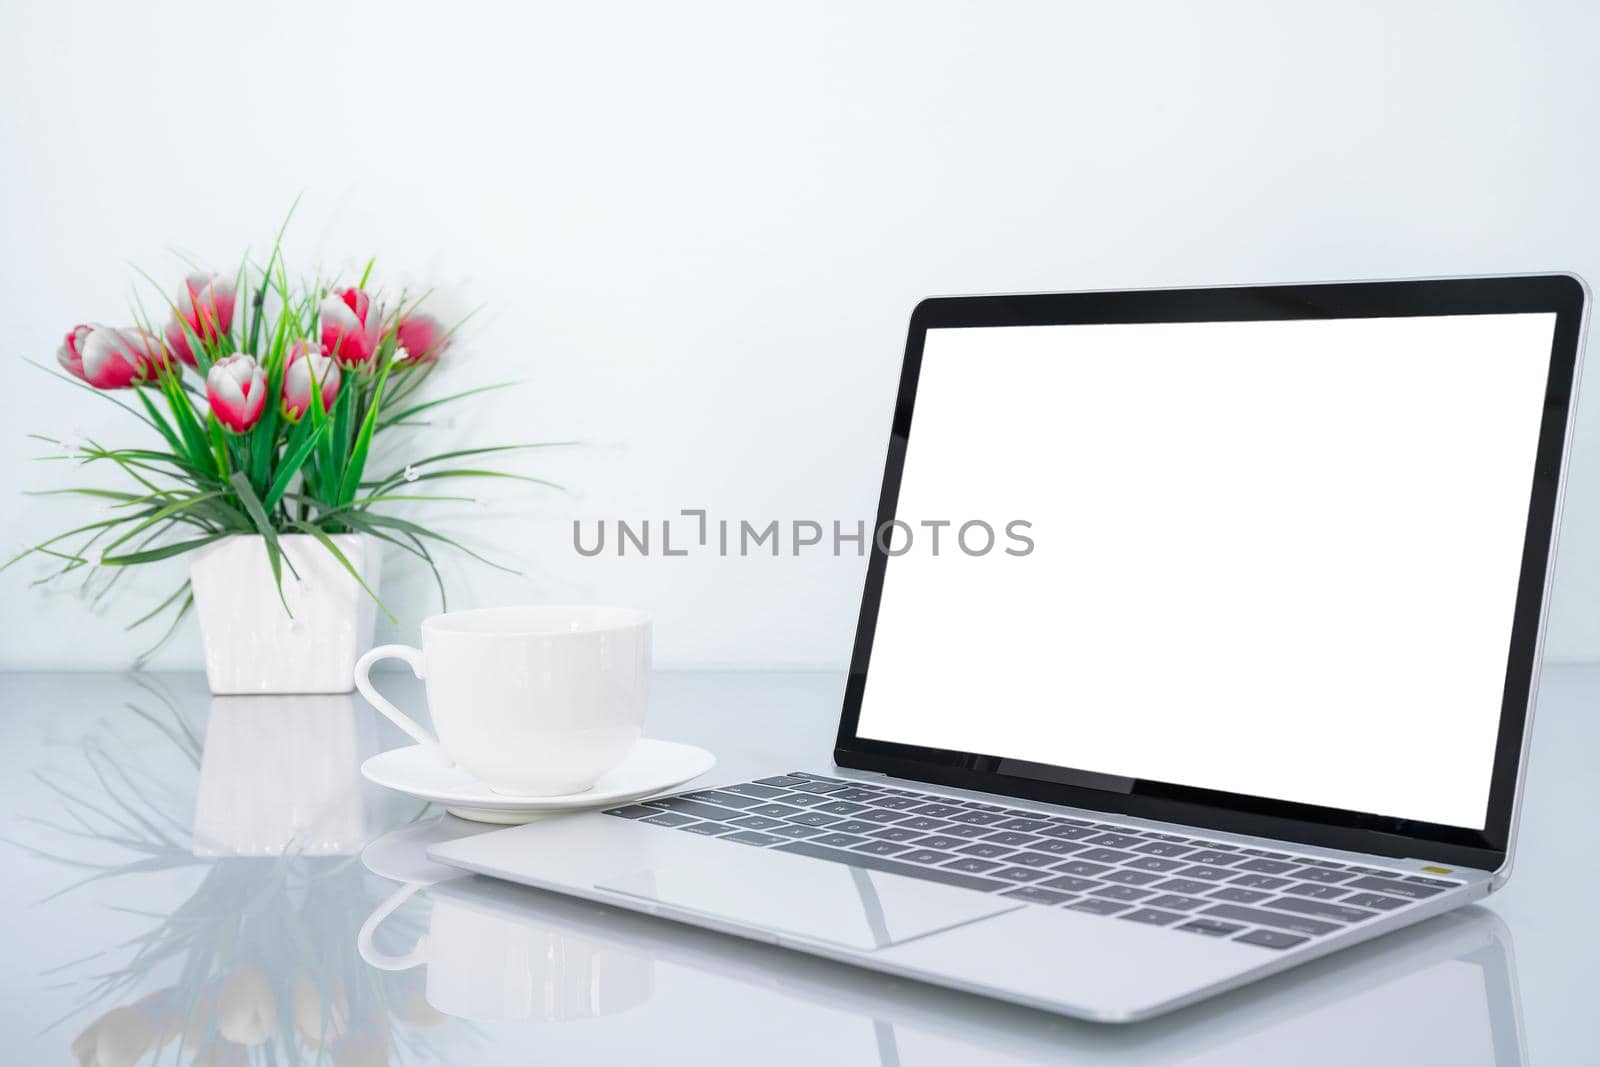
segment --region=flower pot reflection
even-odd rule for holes
[[[423,887],[414,883],[400,888],[369,919],[358,940],[363,960],[381,970],[400,970],[425,964],[427,1003],[446,1015],[477,1021],[514,1020],[542,1022],[566,1022],[615,1015],[643,1004],[655,993],[654,963],[648,955],[632,952],[544,923],[537,917],[483,907],[449,882],[432,887],[428,893],[433,908],[429,931],[411,952],[392,956],[375,948],[372,933],[385,917]]]
[[[358,770],[363,758],[376,748],[370,716],[358,716],[352,695],[338,695],[212,697],[196,800],[192,844],[195,856],[349,855],[357,851],[370,835]]]

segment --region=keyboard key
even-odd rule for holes
[[[767,778],[757,779],[756,783],[766,786],[789,789],[806,782],[806,779],[788,776],[776,776]]]
[[[993,832],[992,826],[953,822],[948,824],[938,832],[946,834],[972,839],[984,837]]]
[[[854,819],[849,819],[834,824],[832,829],[838,832],[864,835],[880,828],[880,824]]]
[[[852,815],[863,811],[870,810],[867,805],[854,802],[839,800],[832,800],[826,803],[816,806],[815,810],[819,812],[830,813],[843,816]]]
[[[995,825],[1000,829],[1018,831],[1036,834],[1050,826],[1048,822],[1035,818],[1012,818]]]
[[[1044,852],[1025,851],[1011,854],[1006,861],[1012,864],[1033,867],[1047,867],[1059,862],[1060,857]]]
[[[1186,910],[1191,910],[1211,902],[1200,898],[1172,894],[1167,894],[1147,899],[1144,904],[1151,907]]]
[[[638,805],[628,805],[622,807],[604,810],[603,814],[630,819],[641,819],[658,813],[656,810]]]
[[[1265,858],[1254,858],[1238,864],[1236,869],[1269,874],[1282,874],[1295,868],[1296,864]]]
[[[1327,884],[1333,884],[1346,881],[1353,877],[1352,872],[1328,870],[1316,867],[1310,867],[1301,869],[1290,874],[1289,877],[1302,879],[1302,880]]]
[[[1413,875],[1404,878],[1404,882],[1443,889],[1455,888],[1464,883]]]
[[[920,831],[898,826],[889,826],[872,831],[869,836],[874,838],[896,842],[908,842],[913,841],[923,836]]]
[[[797,841],[784,843],[773,851],[787,852],[862,868],[904,875],[912,878],[983,891],[1009,887],[1009,883],[978,877],[955,870],[950,866],[927,866],[901,862],[895,859],[866,854],[857,849],[845,850],[822,847],[815,841]]]
[[[1002,806],[975,801],[965,801],[964,805],[969,808],[992,813],[1003,814],[1006,809]]]
[[[1003,831],[989,834],[983,838],[983,842],[1018,848],[1030,845],[1042,839],[1037,836],[1013,831]]]
[[[1372,890],[1389,895],[1403,897],[1409,899],[1425,899],[1444,891],[1440,888],[1412,882],[1368,876],[1363,876],[1345,884],[1346,888]]]
[[[962,811],[950,817],[952,821],[981,826],[991,826],[1005,820],[1005,816],[1000,813],[978,810],[974,808]]]
[[[1274,949],[1286,949],[1305,942],[1308,938],[1296,935],[1268,929],[1257,929],[1233,939],[1236,941]]]
[[[1152,890],[1122,885],[1108,885],[1090,891],[1091,896],[1117,900],[1130,901],[1140,900],[1154,895]]]
[[[1144,831],[1143,836],[1147,839],[1164,842],[1181,843],[1186,842],[1186,838],[1176,835],[1151,831]]]
[[[778,803],[768,803],[753,807],[748,810],[750,814],[764,816],[781,818],[804,813],[803,809]]]
[[[1285,853],[1271,851],[1254,848],[1241,848],[1239,851],[1243,854],[1251,856],[1277,860],[1284,860],[1289,859],[1289,855]]]
[[[1092,862],[1117,863],[1133,858],[1132,853],[1105,848],[1092,848],[1078,853],[1078,858]]]
[[[891,855],[908,850],[909,846],[901,843],[878,840],[874,840],[855,847],[854,851],[861,852],[871,855],[884,856]]]
[[[1218,904],[1207,908],[1204,914],[1223,920],[1230,920],[1287,930],[1297,933],[1315,936],[1336,932],[1344,928],[1337,924],[1284,912],[1232,904]]]
[[[1096,832],[1090,827],[1085,827],[1061,823],[1052,823],[1039,831],[1040,834],[1050,837],[1067,840],[1079,840],[1096,836]]]
[[[734,831],[732,827],[720,822],[696,822],[677,827],[678,829],[688,832],[708,836],[716,836]]]
[[[1099,835],[1086,839],[1091,843],[1117,848],[1130,848],[1145,842],[1142,838],[1128,834],[1112,833],[1100,833]]]
[[[1140,832],[1135,828],[1106,823],[1095,823],[1095,827],[1100,830],[1128,834],[1136,834]]]
[[[1330,860],[1305,857],[1299,857],[1295,860],[1303,865],[1320,867],[1330,869],[1343,869],[1343,865]]]
[[[1392,910],[1406,905],[1409,901],[1399,898],[1370,893],[1358,893],[1342,899],[1341,903],[1348,906],[1376,909],[1382,911]]]
[[[924,864],[941,864],[956,858],[950,853],[928,848],[918,848],[899,854],[899,859],[905,862]]]
[[[1173,857],[1182,856],[1194,851],[1194,847],[1184,844],[1161,842],[1151,842],[1137,847],[1135,851],[1146,854],[1162,857]]]
[[[841,820],[832,815],[813,811],[790,817],[788,821],[806,826],[817,827],[830,826]]]
[[[936,834],[916,839],[915,844],[929,848],[947,850],[955,849],[967,843],[964,839],[943,834]]]
[[[982,858],[994,858],[1007,855],[1016,850],[1012,847],[981,841],[962,846],[957,851],[966,855],[973,855]]]
[[[1066,909],[1101,915],[1113,915],[1129,909],[1131,905],[1101,898],[1086,898],[1077,902],[1065,905]]]
[[[684,825],[696,821],[692,816],[674,812],[659,812],[639,821],[650,824],[670,827]],[[771,820],[772,824],[776,824],[776,820]]]
[[[1229,868],[1201,865],[1196,865],[1181,869],[1176,874],[1186,878],[1214,881],[1222,881],[1227,880],[1235,876],[1236,872]]]
[[[1226,851],[1239,851],[1240,846],[1201,839],[1190,839],[1190,844],[1201,847],[1210,849]]]
[[[1241,858],[1239,854],[1210,850],[1202,850],[1190,854],[1186,858],[1190,863],[1220,866],[1230,866],[1240,862]]]
[[[1130,921],[1153,925],[1168,925],[1185,917],[1180,913],[1159,910],[1147,907],[1143,907],[1122,913],[1117,917]]]
[[[831,796],[825,794],[820,795],[798,792],[787,792],[774,799],[774,802],[792,805],[797,807],[808,808],[819,807],[832,801]]]
[[[1218,921],[1204,918],[1196,918],[1176,927],[1177,929],[1213,937],[1221,937],[1246,929],[1243,925]]]
[[[872,803],[876,806],[896,810],[907,810],[922,807],[924,802],[919,798],[898,796],[876,798]]]
[[[797,791],[819,794],[831,794],[841,791],[847,787],[843,783],[815,781],[803,782],[789,787]]]
[[[1099,883],[1087,879],[1071,876],[1060,876],[1037,884],[1046,887],[1076,893],[1081,893],[1099,887]]]
[[[918,807],[910,809],[913,813],[941,819],[945,819],[960,813],[965,809],[958,806],[936,802],[934,803],[925,803]]]
[[[973,857],[965,857],[943,866],[948,869],[969,873],[981,873],[991,871],[1001,866],[1000,862]]]
[[[1186,866],[1185,862],[1181,860],[1165,859],[1153,856],[1143,856],[1127,862],[1126,866],[1132,869],[1159,872],[1169,872]]]
[[[1055,816],[1054,821],[1076,827],[1085,828],[1091,828],[1095,825],[1092,821],[1062,816]]]
[[[1044,838],[1029,846],[1033,850],[1059,856],[1073,853],[1081,850],[1085,847],[1083,843],[1050,838]]]
[[[912,817],[904,820],[897,825],[921,832],[927,833],[943,829],[947,825],[945,821],[924,815],[915,815]]]
[[[752,783],[746,783],[724,787],[727,791],[762,799],[769,799],[783,794],[788,790]]]
[[[1355,922],[1376,916],[1377,912],[1321,901],[1296,897],[1283,897],[1263,905],[1265,907],[1344,922]]]
[[[1269,898],[1273,895],[1266,891],[1248,889],[1226,886],[1210,894],[1212,899],[1240,903],[1256,903]]]
[[[1070,894],[1043,888],[1037,885],[1025,885],[1002,893],[999,895],[1020,899],[1034,903],[1045,904],[1060,904],[1074,898]]]
[[[719,805],[723,807],[741,809],[760,803],[756,798],[744,796],[734,793],[718,790],[703,790],[684,794],[684,798],[701,802]]]
[[[732,820],[733,825],[752,830],[765,830],[784,825],[782,820],[765,816],[753,815],[748,815]]]
[[[872,808],[854,815],[854,819],[882,824],[897,822],[910,817],[907,813],[890,809],[878,808]]]
[[[1051,872],[1034,868],[1014,866],[1008,866],[990,872],[990,876],[1014,882],[1029,882],[1043,879],[1049,876]]]
[[[1155,885],[1155,888],[1183,894],[1194,894],[1205,893],[1215,888],[1213,884],[1208,882],[1185,878],[1173,878]]]
[[[837,848],[849,847],[864,842],[866,838],[846,833],[831,832],[814,839],[815,843]]]
[[[1163,874],[1126,869],[1115,869],[1102,876],[1104,881],[1121,884],[1138,886],[1145,885],[1163,879]],[[1017,862],[1014,858],[1011,862]]]
[[[724,834],[720,839],[753,845],[764,846],[783,841],[785,839],[773,835],[749,830],[742,830]]]
[[[812,837],[822,834],[822,830],[817,828],[793,823],[786,823],[785,825],[771,829],[770,832],[775,835],[791,839]]]
[[[1385,877],[1400,877],[1396,872],[1369,867],[1352,865],[1348,865],[1346,869],[1357,873]]]
[[[1333,899],[1347,895],[1348,890],[1342,887],[1310,883],[1295,883],[1282,889],[1282,893],[1317,899]]]
[[[1235,878],[1230,881],[1232,885],[1255,889],[1279,889],[1290,884],[1288,879],[1263,875],[1253,874]]]
[[[1053,869],[1059,873],[1076,876],[1091,876],[1098,875],[1110,869],[1106,865],[1076,860],[1072,860],[1058,865]]]

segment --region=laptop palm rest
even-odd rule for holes
[[[889,947],[1022,907],[1019,902],[837,863],[821,863],[790,855],[753,849],[731,849],[706,865],[669,863],[596,882],[595,888],[657,903],[662,910],[719,920],[711,925],[732,924],[771,930],[805,940],[828,943],[865,951]]]

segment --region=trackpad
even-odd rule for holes
[[[725,847],[711,864],[668,864],[597,882],[596,888],[656,902],[666,908],[815,941],[828,942],[862,950],[884,948],[1021,907],[1017,901],[894,874],[759,849]]]

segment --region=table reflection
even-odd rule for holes
[[[785,1010],[818,1026],[839,1025],[838,1016],[852,1017],[871,1030],[873,1058],[881,1065],[1068,1062],[1221,1065],[1259,1062],[1344,1065],[1374,1060],[1517,1066],[1525,1061],[1510,933],[1494,912],[1472,906],[1149,1023],[1118,1027],[1083,1023],[860,970],[795,953],[456,871],[426,860],[427,845],[485,829],[446,816],[380,837],[363,855],[370,869],[401,884],[365,925],[359,938],[362,957],[377,970],[416,968],[426,972],[426,996],[436,1010],[465,1018],[558,1022],[629,1012],[672,983],[698,982],[703,1015],[676,1018],[674,1033],[715,1035],[728,1007],[750,990],[782,996]],[[395,953],[374,946],[377,928],[415,898],[432,902],[429,930],[411,949]]]
[[[132,680],[126,707],[56,738],[36,786],[23,790],[8,853],[45,897],[13,921],[37,928],[28,972],[7,975],[29,991],[27,1004],[71,1002],[65,1019],[39,1018],[41,1054],[15,1053],[23,1062],[55,1062],[69,1055],[84,1067],[163,1063],[199,1065],[592,1062],[950,1065],[1084,1062],[1145,1065],[1332,1064],[1399,1062],[1512,1065],[1525,1062],[1510,934],[1491,911],[1470,907],[1143,1025],[1095,1026],[861,970],[781,949],[465,874],[426,859],[428,844],[495,828],[460,821],[360,782],[359,762],[392,739],[363,704],[346,697],[173,697],[164,683]],[[43,859],[71,874],[47,879]]]

